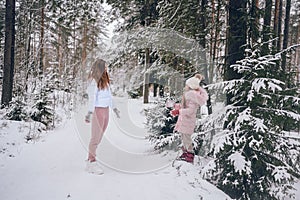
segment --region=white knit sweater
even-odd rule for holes
[[[87,88],[87,92],[89,97],[89,106],[88,108],[90,112],[93,112],[96,106],[97,107],[113,107],[112,96],[111,92],[109,87],[108,87],[104,89],[100,89],[98,88],[95,80],[92,80],[88,86]]]

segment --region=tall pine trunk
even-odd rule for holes
[[[44,57],[44,0],[41,0],[41,20],[40,37],[40,54],[39,67],[40,73],[42,73],[44,69],[43,63]]]
[[[277,36],[278,32],[278,26],[279,16],[279,12],[280,0],[276,0],[275,3],[274,17],[273,24],[273,38],[276,38],[278,35]],[[273,54],[276,53],[277,47],[277,43],[275,39],[272,44]]]
[[[209,65],[209,69],[208,76],[210,81],[209,83],[213,82],[212,81],[213,73],[213,67],[214,69],[213,62],[214,62],[213,55],[214,37],[215,39],[214,29],[214,25],[215,27],[217,26],[215,22],[215,12],[216,14],[215,7],[215,1],[213,0],[211,2],[211,22],[212,26],[210,30],[210,35],[211,35],[210,39],[209,58],[210,58],[209,63],[210,61]]]
[[[31,61],[30,63],[31,42],[32,38],[31,37],[31,29],[32,12],[28,12],[26,17],[27,23],[26,32],[25,36],[26,35],[25,55],[25,64],[26,72],[25,83],[25,87],[24,91],[27,92],[28,90],[28,80],[31,69],[31,65],[30,67]]]
[[[280,0],[279,3],[279,9],[278,24],[278,30],[277,34],[278,38],[277,43],[277,51],[278,53],[281,49],[282,37],[281,32],[282,34],[282,24],[283,8],[283,0]]]
[[[77,28],[76,30],[77,25],[75,19],[73,22],[73,33],[72,37],[73,43],[73,57],[72,61],[71,61],[73,65],[72,74],[74,78],[75,78],[77,74],[77,70],[76,63],[75,65],[77,58],[76,60],[77,50],[78,50],[77,47],[78,45],[76,43],[76,32]],[[74,11],[75,13],[75,10]]]
[[[286,49],[288,45],[289,31],[290,14],[291,4],[291,0],[287,0],[286,3],[286,12],[285,17],[284,32],[283,45],[283,49]],[[286,55],[285,52],[282,56],[282,69],[284,73],[286,70]]]
[[[216,67],[215,63],[217,56],[217,49],[220,44],[221,43],[217,40],[219,40],[220,30],[220,14],[221,6],[221,2],[222,1],[218,0],[217,5],[218,3],[217,7],[217,11],[215,24],[214,39],[213,47],[210,47],[214,50],[212,50],[213,54],[212,55],[213,64],[214,66],[212,67]],[[213,68],[211,68],[210,75],[211,73],[211,77],[213,77]],[[212,83],[212,80],[211,81]]]
[[[144,104],[149,103],[149,74],[147,71],[150,66],[150,50],[149,48],[145,48],[145,60],[144,64],[145,70],[144,77],[143,94],[143,102]],[[150,25],[151,21],[151,16],[150,5],[151,1],[147,0],[146,0],[143,9],[144,18],[142,18],[140,23],[141,25],[146,27]]]
[[[246,24],[246,8],[247,0],[240,0],[238,1],[234,0],[230,0],[229,3],[229,19],[228,24],[229,26],[227,38],[227,50],[228,48],[227,54],[225,74],[225,80],[229,80],[238,79],[242,76],[239,74],[232,68],[230,66],[243,58],[244,58],[244,52],[246,41],[246,32],[247,28]],[[227,104],[231,104],[233,103],[232,99],[232,95],[227,95]]]
[[[270,53],[269,47],[269,43],[268,42],[270,39],[271,30],[270,28],[271,22],[272,4],[272,0],[265,0],[264,20],[262,35],[263,36],[262,41],[263,41],[262,50],[262,55],[266,55]]]
[[[81,62],[82,66],[82,70],[81,68],[82,71],[86,71],[86,66],[87,52],[88,38],[87,34],[88,30],[87,21],[85,21],[83,29],[82,44],[83,42],[82,53],[81,57],[82,63]],[[76,73],[78,73],[78,69],[76,69]]]
[[[295,58],[295,62],[294,66],[296,66],[296,70],[295,69],[296,73],[296,79],[297,83],[300,83],[300,68],[298,67],[297,66],[300,66],[300,49],[298,48],[296,49]],[[299,43],[300,41],[300,24],[298,24],[296,34],[296,43]]]
[[[15,37],[15,0],[6,0],[5,24],[5,37],[4,58],[4,65],[2,93],[2,97],[1,101],[2,105],[7,106],[12,99],[13,86],[14,68],[14,59]]]
[[[202,32],[200,35],[200,44],[204,50],[205,48],[206,50],[206,39],[205,37],[207,32],[206,30],[207,26],[206,19],[206,14],[207,0],[201,0],[201,4],[200,19],[201,26]],[[200,61],[204,63],[204,67],[203,74],[205,78],[209,83],[210,79],[209,81],[208,71],[208,67],[206,57],[205,55],[204,58],[206,60]]]
[[[257,43],[259,36],[259,4],[258,0],[252,0],[251,4],[250,17],[251,17],[250,22],[250,30],[249,45],[250,43],[252,47],[253,46]]]
[[[63,73],[62,55],[62,29],[59,25],[57,28],[58,29],[57,36],[57,42],[56,49],[57,55],[56,55],[58,63],[58,70],[60,75],[64,74]]]
[[[142,102],[147,103],[149,102],[149,75],[148,71],[147,71],[150,65],[150,52],[149,48],[146,48],[145,51],[145,65],[144,82],[143,93],[144,101]]]

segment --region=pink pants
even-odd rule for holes
[[[188,152],[192,152],[194,151],[193,148],[193,142],[191,136],[191,134],[186,134],[180,133],[181,135],[182,142],[183,146]]]
[[[108,107],[102,108],[104,107],[96,107],[93,113],[92,120],[91,137],[89,145],[89,151],[88,160],[91,161],[95,161],[96,159],[96,151],[97,147],[101,141],[101,140],[106,129],[108,124],[109,118],[109,109]]]

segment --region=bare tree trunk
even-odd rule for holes
[[[296,79],[297,83],[300,83],[300,68],[297,66],[300,66],[300,49],[298,48],[296,49],[295,58],[295,65],[293,66],[296,66]],[[296,43],[299,43],[300,33],[300,26],[299,23],[297,27],[296,38]]]
[[[143,92],[144,104],[149,103],[149,78],[150,74],[147,72],[150,66],[150,52],[149,48],[146,48],[145,51],[145,61],[144,63],[145,67],[144,80]],[[150,25],[151,22],[150,17],[150,5],[151,1],[150,0],[146,0],[145,2],[144,9],[145,14],[145,18],[141,20],[141,25],[146,27]],[[143,21],[144,19],[144,23],[143,25]]]
[[[266,55],[270,53],[269,46],[269,44],[267,43],[270,39],[271,30],[270,28],[271,20],[272,4],[272,0],[265,0],[265,6],[264,21],[262,34],[263,38],[262,40],[264,44],[262,46],[262,55]]]
[[[200,44],[204,50],[205,48],[206,50],[206,37],[205,39],[206,33],[205,34],[206,26],[206,14],[207,0],[201,0],[201,9],[200,16],[201,28],[203,32],[200,35]],[[202,61],[204,66],[203,74],[206,80],[209,82],[208,71],[208,67],[206,57],[206,55],[205,54],[203,62],[201,59],[201,63]]]
[[[76,22],[74,19],[73,26],[73,40],[74,44],[73,49],[74,47],[73,53],[73,57],[72,61],[73,67],[72,71],[73,70],[72,74],[75,79],[77,71],[76,67],[77,69],[76,64],[76,59],[77,61],[76,57],[77,53],[76,36]],[[74,11],[75,13],[75,10]]]
[[[215,6],[215,1],[213,0],[211,2],[212,15],[211,13],[211,20],[212,28],[210,30],[210,36],[211,34],[210,41],[210,48],[209,65],[209,69],[208,73],[209,81],[208,83],[212,83],[213,79],[214,59],[214,57],[213,56],[215,52],[214,51],[214,40],[216,40],[215,33],[213,32],[217,29],[212,26],[218,27],[217,26],[217,24],[215,22],[215,15],[216,11]]]
[[[250,35],[249,40],[252,40],[248,43],[251,44],[252,44],[252,46],[257,43],[257,41],[259,37],[259,14],[258,10],[259,8],[259,4],[258,0],[252,0],[251,5],[251,12],[250,10],[251,17],[250,22],[251,20],[250,31]]]
[[[225,80],[229,80],[238,79],[242,76],[238,73],[231,67],[231,65],[237,63],[235,62],[244,58],[244,48],[243,46],[246,44],[246,29],[247,25],[245,17],[246,13],[246,6],[247,0],[242,0],[238,1],[234,0],[230,0],[229,3],[229,29],[227,37],[228,39],[228,49],[226,62],[225,75]],[[227,104],[232,104],[232,97],[231,95],[227,95]]]
[[[210,30],[210,36],[211,34],[210,41],[209,58],[209,66],[208,75],[210,82],[208,83],[211,83],[213,78],[213,74],[212,74],[214,66],[213,64],[214,60],[213,56],[214,50],[214,39],[216,38],[212,37],[216,34],[214,34],[214,30],[215,30],[213,26],[212,26]],[[213,0],[211,2],[211,24],[213,24],[214,26],[218,26],[217,25],[215,22],[215,12],[216,14],[215,1]]]
[[[87,39],[88,41],[87,34],[88,30],[86,29],[88,29],[87,25],[87,21],[85,21],[83,29],[83,36],[82,43],[83,41],[82,54],[81,61],[82,61],[81,65],[82,63],[82,69],[80,70],[84,71],[86,70],[86,66],[87,50],[87,46],[88,42]],[[79,69],[75,70],[78,71],[78,70]]]
[[[285,17],[284,32],[283,45],[283,49],[286,49],[288,45],[289,31],[290,14],[291,4],[291,0],[287,0],[286,3],[286,12]],[[286,70],[286,55],[285,52],[282,56],[282,69],[284,73]]]
[[[5,37],[4,58],[4,72],[3,76],[2,95],[1,104],[5,106],[9,105],[9,103],[12,99],[13,86],[14,68],[14,59],[15,37],[15,0],[6,0],[5,24]]]
[[[279,16],[279,12],[280,0],[276,0],[275,3],[275,9],[274,18],[273,33],[273,38],[276,38],[278,35],[278,26]],[[273,54],[276,53],[277,48],[277,44],[276,40],[274,40],[272,46],[273,50]]]
[[[59,74],[62,75],[63,73],[62,55],[62,31],[61,27],[56,27],[58,28],[57,39],[57,48],[56,46],[57,52],[57,56],[58,66]]]
[[[145,69],[144,80],[143,95],[144,99],[144,103],[149,103],[149,73],[147,71],[149,67],[150,63],[150,52],[149,48],[146,48],[145,51]]]
[[[278,35],[277,48],[277,52],[281,50],[281,42],[282,38],[281,34],[282,30],[282,21],[283,5],[283,0],[280,0],[279,9],[278,24],[278,30],[277,37]]]
[[[31,30],[32,32],[31,28],[32,12],[28,12],[26,16],[27,23],[26,32],[26,44],[25,49],[26,47],[25,54],[25,66],[28,70],[30,66],[29,67],[30,61],[29,62],[30,58],[31,44]]]
[[[25,57],[25,66],[26,70],[25,85],[25,89],[24,89],[27,93],[28,89],[28,81],[29,75],[31,71],[30,53],[31,51],[31,39],[32,41],[31,34],[31,28],[32,12],[29,12],[27,15],[27,21],[26,34]]]
[[[44,59],[44,0],[41,0],[41,21],[40,38],[40,59],[39,64],[40,62],[39,70],[40,68],[40,73],[43,73],[44,67],[43,61]]]
[[[153,86],[153,96],[156,97],[157,97],[157,93],[159,86],[157,83],[154,83]]]
[[[213,0],[211,2],[211,20],[212,28],[210,30],[210,36],[211,34],[210,41],[210,54],[209,54],[211,59],[212,59],[213,53],[213,47],[212,49],[213,45],[214,37],[213,38],[214,34],[214,28],[212,27],[216,26],[215,21],[215,13],[216,13],[215,9],[216,11],[215,6],[215,1]]]
[[[213,68],[212,66],[210,70],[211,77],[212,79],[214,71],[216,67],[215,61],[216,61],[218,53],[217,47],[219,47],[220,41],[219,43],[220,35],[219,27],[220,25],[220,14],[221,6],[221,2],[222,1],[218,0],[217,11],[217,13],[215,25],[214,39],[213,50],[213,57],[212,55],[213,64],[212,62]],[[210,82],[211,84],[213,80],[210,80]]]

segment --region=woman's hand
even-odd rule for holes
[[[117,117],[118,118],[120,118],[120,111],[116,108],[113,109],[113,110]]]
[[[92,112],[90,110],[85,117],[85,121],[86,123],[90,123],[91,119]]]

